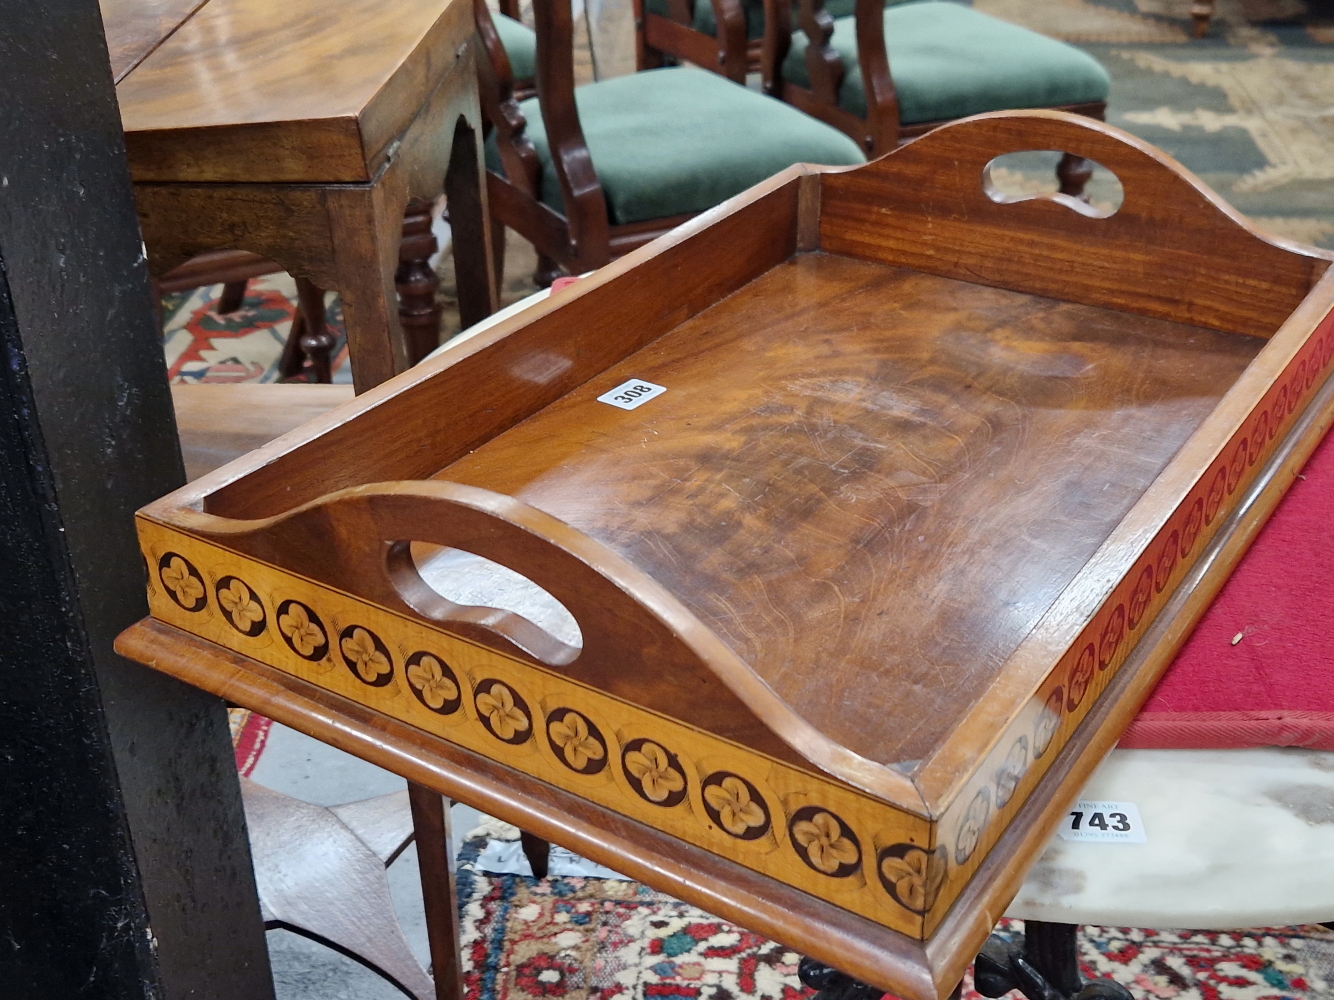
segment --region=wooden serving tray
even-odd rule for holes
[[[1325,382],[1334,349],[1332,254],[1264,237],[1164,154],[1104,124],[1051,111],[985,115],[947,126],[859,169],[793,168],[499,326],[142,510],[139,522],[154,620],[123,635],[121,651],[388,763],[908,998],[947,995],[1004,907],[1061,811],[1121,730],[1330,421]],[[446,547],[494,560],[546,591],[576,622],[581,641],[566,642],[511,611],[459,605],[427,584]],[[1124,203],[1108,218],[1062,195],[1009,199],[991,186],[988,163],[1001,153],[1065,149],[1107,166],[1124,185]],[[667,388],[629,411],[597,399],[630,379]]]

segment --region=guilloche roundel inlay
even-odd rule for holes
[[[510,745],[521,745],[532,737],[532,717],[527,704],[509,685],[497,679],[491,678],[479,682],[474,691],[474,701],[479,719],[486,730],[495,738]]]
[[[188,560],[174,552],[167,552],[159,559],[158,566],[159,579],[165,589],[175,603],[188,612],[200,612],[207,606],[208,598],[202,575]]]
[[[837,814],[818,806],[806,806],[795,811],[789,821],[788,829],[793,848],[808,867],[824,875],[836,878],[846,878],[860,870],[861,856],[860,842],[849,826]]]
[[[947,857],[943,844],[932,853],[912,843],[898,843],[884,848],[877,854],[877,874],[882,886],[895,902],[915,913],[925,913],[931,909],[947,874]]]
[[[622,770],[627,781],[640,797],[651,804],[668,807],[677,805],[685,800],[687,784],[685,773],[676,755],[654,740],[640,738],[629,741],[622,751]]]
[[[267,619],[263,606],[258,597],[246,583],[235,576],[223,576],[216,584],[215,591],[217,602],[225,620],[237,631],[253,639],[263,633],[267,624]]]
[[[405,661],[405,672],[410,690],[420,703],[429,710],[441,715],[452,715],[461,707],[462,695],[456,674],[443,658],[423,649],[412,653]]]
[[[711,774],[702,781],[701,790],[706,812],[715,825],[734,838],[745,840],[753,840],[762,837],[770,830],[771,822],[769,810],[759,790],[750,782],[741,776],[725,771],[719,771]]]
[[[278,605],[275,616],[277,628],[285,643],[296,655],[311,662],[320,662],[329,652],[328,632],[319,616],[305,604],[294,600],[285,600]]]
[[[378,635],[359,625],[350,625],[342,630],[339,636],[339,650],[344,663],[358,680],[373,687],[381,687],[389,684],[393,676],[392,658],[387,647]]]
[[[546,730],[551,750],[566,767],[575,772],[588,775],[600,773],[607,765],[609,756],[605,739],[597,726],[585,716],[573,709],[559,708],[549,713],[546,719]]]

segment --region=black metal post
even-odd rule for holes
[[[224,709],[218,700],[114,656],[112,638],[145,613],[143,565],[135,543],[132,512],[184,481],[97,0],[0,0],[0,476],[0,971],[0,994],[18,1000],[129,998],[271,1000],[273,993]]]

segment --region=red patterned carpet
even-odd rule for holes
[[[793,1000],[810,995],[796,979],[796,953],[637,883],[588,878],[531,879],[521,876],[484,874],[472,864],[481,842],[465,845],[459,875],[467,1000],[751,1000]],[[1180,1000],[1302,1000],[1334,996],[1334,932],[1318,926],[1227,933],[1088,927],[1081,930],[1081,961],[1086,977],[1115,977],[1137,997]],[[1022,932],[1021,922],[1003,921],[1000,931]],[[964,985],[967,1000],[978,998],[969,978]]]

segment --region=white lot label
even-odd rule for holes
[[[1062,840],[1077,841],[1140,843],[1146,842],[1146,833],[1136,804],[1132,802],[1098,801],[1081,800],[1075,803],[1065,816],[1058,832]]]
[[[640,379],[631,379],[597,397],[598,401],[626,410],[632,410],[667,391],[666,388]]]

